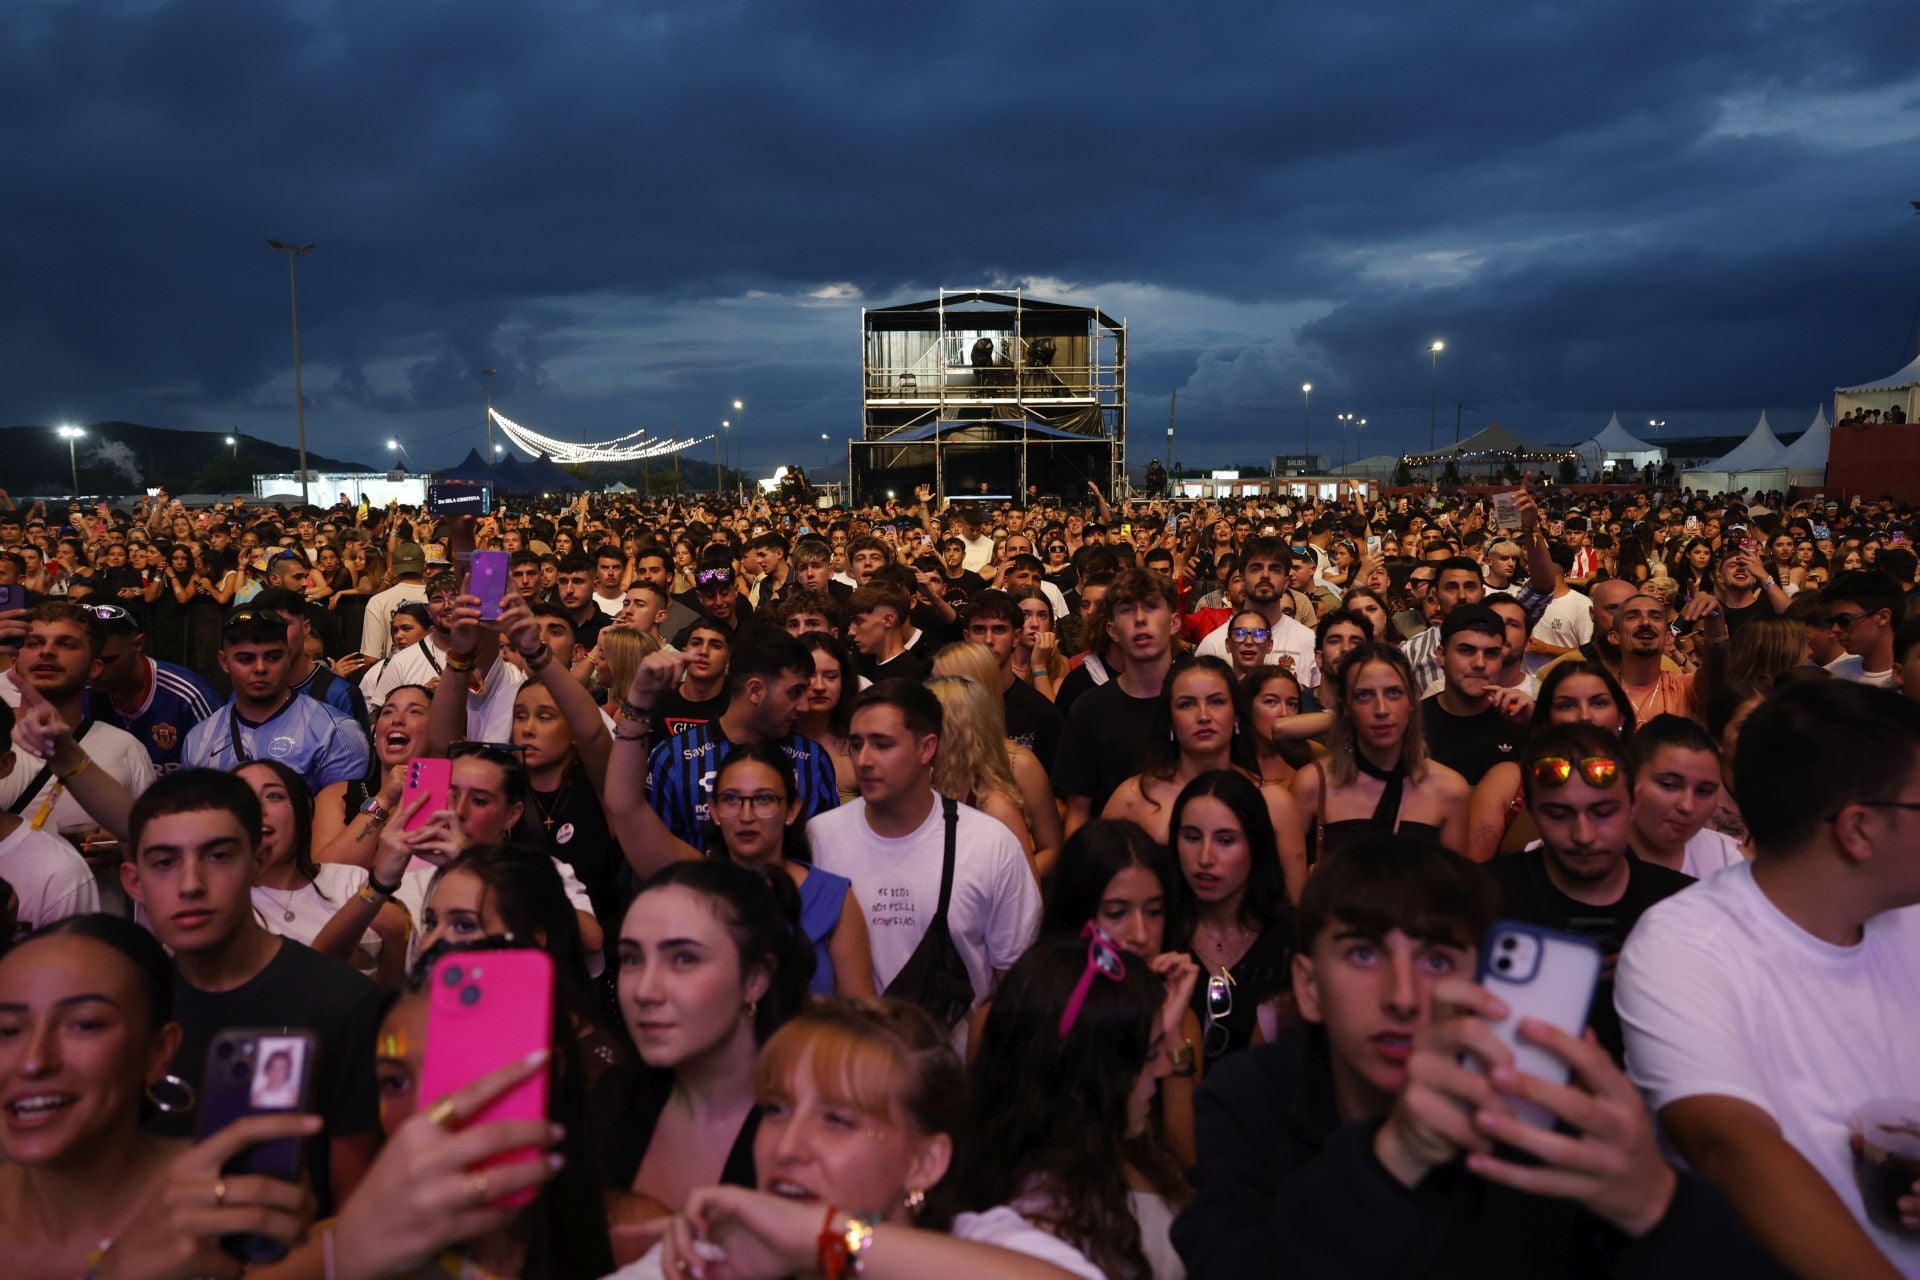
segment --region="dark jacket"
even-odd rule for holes
[[[1380,1165],[1371,1147],[1378,1123],[1340,1124],[1324,1033],[1312,1027],[1240,1053],[1210,1071],[1196,1098],[1196,1198],[1177,1218],[1171,1235],[1192,1280],[1410,1277],[1485,1280],[1489,1277],[1750,1278],[1788,1275],[1745,1231],[1716,1187],[1684,1171],[1667,1215],[1652,1232],[1635,1242],[1572,1203],[1523,1194],[1473,1176],[1457,1164],[1434,1171],[1415,1189],[1404,1188]]]

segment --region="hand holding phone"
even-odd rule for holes
[[[204,1141],[246,1117],[277,1113],[300,1115],[311,1112],[317,1041],[310,1032],[288,1030],[231,1030],[220,1032],[209,1046],[202,1091],[199,1135]],[[220,1169],[223,1176],[262,1175],[297,1184],[303,1175],[305,1150],[303,1138],[287,1137],[246,1146],[225,1160]],[[269,1236],[239,1233],[222,1236],[221,1248],[243,1262],[273,1262],[286,1255],[286,1244]]]
[[[480,619],[488,621],[498,620],[500,614],[500,603],[508,588],[510,555],[507,551],[473,551],[469,563],[470,569],[467,593],[480,599]]]
[[[1481,949],[1476,981],[1505,1007],[1507,1013],[1489,1023],[1494,1034],[1507,1049],[1515,1069],[1555,1084],[1565,1084],[1571,1075],[1568,1064],[1543,1047],[1522,1039],[1517,1028],[1524,1017],[1543,1022],[1576,1039],[1584,1032],[1604,961],[1600,946],[1590,939],[1516,921],[1499,921],[1488,932]],[[1516,1099],[1512,1104],[1516,1115],[1527,1123],[1551,1129],[1555,1117],[1536,1104]],[[1492,1064],[1472,1053],[1463,1056],[1462,1065],[1473,1071],[1486,1072]]]
[[[408,762],[402,803],[407,804],[419,797],[425,797],[425,804],[404,823],[403,830],[411,831],[427,825],[435,813],[451,808],[450,791],[451,759],[423,757]]]

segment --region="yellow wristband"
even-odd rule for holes
[[[88,771],[93,765],[92,757],[83,755],[80,761],[69,771],[56,774],[57,779],[62,783],[67,783]]]

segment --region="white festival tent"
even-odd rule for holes
[[[1781,462],[1788,472],[1787,485],[1798,488],[1819,488],[1825,486],[1831,429],[1824,406],[1820,406],[1812,423],[1804,434],[1792,444],[1785,447]]]
[[[1574,447],[1596,476],[1610,463],[1618,469],[1640,470],[1649,463],[1658,468],[1665,460],[1665,451],[1635,437],[1623,427],[1615,412],[1599,434]]]
[[[1783,461],[1785,450],[1770,427],[1766,414],[1763,410],[1757,424],[1746,438],[1729,453],[1718,459],[1683,473],[1682,485],[1697,492],[1722,493],[1744,489],[1749,491],[1782,490],[1787,486],[1787,470]]]
[[[1400,464],[1400,458],[1396,455],[1377,454],[1332,468],[1330,474],[1343,477],[1371,478],[1385,481],[1390,480]]]
[[[1910,423],[1920,421],[1920,355],[1889,377],[1849,387],[1837,388],[1835,394],[1835,414],[1843,419],[1854,410],[1888,409],[1898,405],[1903,409],[1906,420]]]

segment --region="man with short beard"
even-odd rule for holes
[[[1661,900],[1695,883],[1690,876],[1631,857],[1630,765],[1618,735],[1589,724],[1553,725],[1535,734],[1522,755],[1522,782],[1531,815],[1542,837],[1538,847],[1487,864],[1501,890],[1503,916],[1593,939],[1604,953],[1604,967],[1590,1016],[1594,1034],[1618,1063],[1623,1057],[1621,1025],[1612,1000],[1612,976],[1621,948],[1642,914]]]
[[[1691,674],[1666,669],[1665,649],[1669,628],[1669,610],[1664,602],[1650,594],[1629,595],[1615,610],[1610,642],[1621,654],[1617,675],[1633,711],[1635,723],[1644,724],[1659,713],[1694,717]],[[1727,639],[1726,624],[1710,596],[1696,595],[1683,612],[1697,621],[1696,643],[1719,644]]]
[[[1292,671],[1305,686],[1317,684],[1314,631],[1290,614],[1292,595],[1288,588],[1292,554],[1281,540],[1262,536],[1249,539],[1242,553],[1245,609],[1258,612],[1265,618],[1272,633],[1272,647],[1265,661]],[[1227,620],[1203,638],[1195,650],[1197,655],[1227,659]]]

